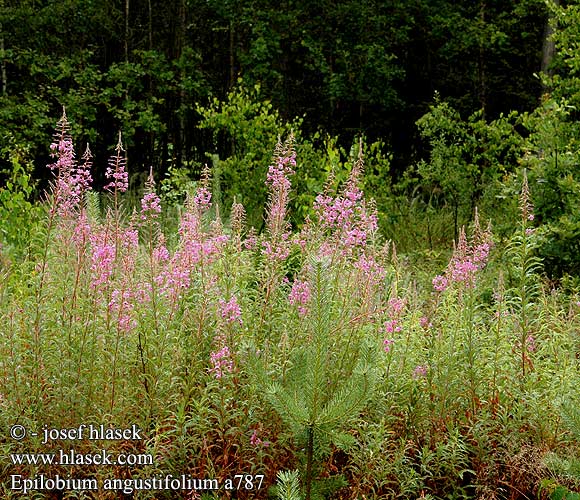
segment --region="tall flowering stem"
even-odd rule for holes
[[[75,280],[71,297],[71,304],[69,312],[69,332],[72,326],[73,317],[76,306],[81,274],[87,255],[87,251],[89,240],[91,233],[91,225],[87,216],[85,204],[85,193],[91,189],[92,178],[91,174],[92,160],[92,155],[88,143],[85,152],[75,174],[75,183],[77,187],[76,194],[78,198],[79,208],[78,215],[74,224],[72,239],[73,245],[76,250]]]
[[[53,230],[58,217],[66,217],[72,214],[75,207],[78,202],[78,192],[75,180],[75,159],[74,150],[70,133],[70,127],[64,107],[63,114],[57,124],[54,140],[50,147],[51,151],[51,156],[55,159],[54,163],[48,165],[55,177],[51,183],[49,216],[43,248],[43,254],[39,272],[39,283],[36,289],[36,303],[33,329],[34,333],[34,343],[35,374],[36,380],[35,387],[44,387],[41,383],[41,372],[43,364],[41,357],[41,319],[42,315],[41,305],[44,301],[44,291],[48,258],[48,250]]]
[[[52,200],[50,211],[52,216],[56,212],[60,215],[69,215],[73,209],[76,199],[74,176],[76,163],[74,149],[70,132],[70,126],[66,115],[66,111],[63,107],[63,114],[58,123],[53,143],[50,145],[51,157],[55,159],[54,163],[48,165],[55,176],[51,188]]]
[[[135,316],[134,303],[135,296],[133,283],[136,267],[139,244],[138,231],[131,226],[115,235],[116,253],[115,260],[121,273],[121,280],[112,291],[107,306],[108,316],[114,320],[115,336],[115,343],[111,371],[111,399],[110,406],[112,411],[116,403],[117,369],[121,339],[134,331],[138,326]],[[145,360],[147,356],[143,354],[143,344],[139,340],[139,352],[143,375],[142,380],[147,396],[150,397],[149,383],[145,371]]]
[[[266,223],[268,239],[263,245],[263,253],[269,261],[275,264],[284,260],[288,257],[290,250],[290,226],[287,220],[287,210],[291,186],[289,176],[293,175],[296,164],[296,154],[293,148],[294,137],[291,133],[284,144],[279,142],[274,153],[274,160],[268,171],[266,183],[270,190]]]
[[[465,335],[460,344],[465,348],[466,368],[466,379],[471,407],[469,412],[473,417],[478,410],[478,390],[479,378],[476,365],[477,357],[477,343],[478,339],[475,333],[475,296],[474,292],[478,274],[487,264],[493,244],[491,229],[488,225],[485,231],[481,229],[478,214],[476,209],[474,219],[474,227],[471,242],[467,238],[464,226],[459,230],[459,240],[455,243],[453,254],[443,275],[436,276],[432,281],[433,287],[437,295],[437,301],[447,290],[450,298],[458,298],[459,313],[456,317],[456,324],[451,333],[449,348],[449,355],[454,356],[458,347],[456,341],[457,335]]]
[[[235,367],[234,340],[233,330],[234,326],[243,326],[242,311],[235,294],[228,300],[220,298],[218,302],[218,308],[220,328],[224,330],[216,335],[213,342],[215,349],[210,355],[210,359],[212,366],[208,371],[219,379],[227,373],[233,372]]]
[[[269,187],[269,194],[268,209],[266,221],[266,239],[262,244],[262,253],[266,259],[267,271],[265,286],[265,295],[260,320],[260,327],[263,323],[270,303],[271,295],[280,278],[280,271],[283,263],[289,255],[291,246],[290,233],[290,225],[287,219],[287,210],[291,186],[289,177],[294,174],[296,163],[296,154],[293,147],[294,137],[292,132],[283,144],[279,141],[275,149],[273,163],[269,166],[266,183]]]
[[[537,286],[534,276],[542,263],[533,254],[533,237],[534,229],[530,226],[534,220],[533,206],[531,199],[526,169],[523,173],[522,187],[519,202],[521,214],[520,231],[514,239],[510,248],[513,254],[513,260],[519,279],[519,284],[516,294],[519,305],[519,337],[517,344],[520,351],[520,357],[519,361],[521,373],[521,381],[523,385],[527,374],[532,368],[531,353],[529,337],[531,336],[532,325],[533,321],[529,313],[531,308],[533,297],[537,291]]]
[[[123,193],[127,191],[128,187],[128,174],[126,168],[126,161],[122,141],[121,132],[119,132],[117,144],[115,148],[115,154],[109,159],[109,163],[105,175],[110,182],[105,186],[105,189],[113,194],[114,204],[114,210],[115,230],[116,240],[118,238],[120,218],[119,207],[119,193]]]
[[[492,239],[491,228],[489,227],[484,231],[480,230],[479,219],[476,211],[474,226],[474,234],[471,244],[468,243],[465,230],[465,226],[461,228],[459,234],[459,239],[455,246],[453,254],[444,275],[438,275],[431,281],[436,292],[443,292],[452,285],[456,285],[461,289],[473,289],[475,286],[477,273],[486,266],[493,243]]]
[[[311,297],[310,285],[308,281],[304,281],[296,279],[293,283],[290,293],[288,297],[290,304],[296,306],[300,316],[306,316],[308,312],[308,307]]]
[[[111,181],[104,187],[115,194],[115,199],[117,202],[117,192],[126,192],[128,188],[128,174],[126,168],[126,160],[123,154],[125,150],[123,148],[121,133],[119,131],[118,142],[115,148],[115,154],[110,158],[105,177]]]
[[[162,360],[165,349],[165,336],[161,333],[159,325],[158,297],[156,280],[159,270],[159,259],[156,250],[160,232],[158,219],[161,212],[161,201],[155,190],[155,183],[152,166],[145,187],[145,191],[141,201],[141,211],[139,215],[141,226],[145,231],[146,235],[149,269],[148,284],[140,286],[142,301],[150,303],[150,308],[153,319],[153,328],[156,338],[162,336],[159,356]],[[147,382],[147,362],[145,354],[148,342],[143,330],[138,328],[138,348],[141,364],[141,369],[145,390],[151,401],[154,395],[150,393],[150,388]]]

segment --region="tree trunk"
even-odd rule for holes
[[[232,89],[236,82],[234,81],[235,75],[235,70],[234,66],[235,62],[234,53],[234,31],[233,22],[234,21],[230,20],[229,27],[229,84],[228,89]]]
[[[124,54],[126,64],[129,60],[129,20],[130,4],[130,0],[125,0],[125,19],[124,42]]]
[[[153,51],[153,39],[152,20],[152,4],[151,0],[148,0],[148,45],[149,51]]]
[[[0,24],[0,49],[1,69],[2,95],[6,95],[7,89],[7,74],[6,70],[4,37],[3,28],[2,24]]]
[[[307,462],[306,467],[305,490],[305,500],[311,500],[311,496],[313,468],[313,459],[314,437],[314,426],[309,424],[307,431]]]
[[[551,77],[552,73],[551,64],[555,55],[555,44],[552,38],[554,31],[552,15],[549,15],[546,21],[544,32],[542,52],[541,71]],[[555,6],[559,8],[560,0],[552,0]]]
[[[179,119],[178,144],[176,149],[178,165],[182,165],[187,155],[185,134],[186,136],[186,125],[185,106],[186,94],[184,86],[185,74],[184,64],[180,64],[180,79],[181,83],[179,97]],[[177,51],[176,58],[179,59],[182,57],[185,41],[187,22],[187,11],[185,3],[185,0],[181,0],[179,3],[179,21],[177,47]]]
[[[486,79],[485,56],[483,35],[480,32],[479,43],[478,72],[479,99],[482,112],[482,117],[485,121],[486,116],[487,100],[487,84]],[[486,20],[485,19],[486,4],[485,1],[480,1],[479,15],[480,21],[480,31],[484,29]]]

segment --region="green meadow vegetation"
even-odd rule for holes
[[[171,231],[164,225],[162,202],[152,173],[138,205],[131,207],[121,141],[106,171],[110,181],[101,195],[90,189],[90,151],[77,162],[64,114],[53,143],[53,181],[35,216],[26,258],[3,262],[1,296],[3,332],[1,350],[3,429],[19,425],[38,436],[2,440],[4,498],[21,497],[20,478],[55,477],[92,478],[101,484],[112,475],[134,481],[166,474],[216,479],[220,485],[240,473],[265,487],[218,492],[138,490],[138,498],[515,498],[526,497],[575,498],[578,487],[580,296],[571,277],[557,285],[546,280],[538,250],[542,236],[524,170],[511,236],[498,242],[491,225],[483,224],[476,210],[472,225],[461,229],[447,265],[420,263],[398,254],[396,244],[380,236],[376,206],[363,193],[364,164],[362,148],[344,183],[327,185],[315,198],[306,222],[297,230],[290,225],[288,209],[298,164],[293,135],[277,146],[265,180],[269,198],[263,231],[247,227],[244,207],[236,202],[223,216],[213,201],[209,168],[185,202]],[[119,429],[136,425],[143,433],[140,440],[107,440],[108,452],[155,457],[143,466],[100,466],[82,461],[71,466],[13,463],[17,453],[97,453],[104,441],[47,439],[40,429],[74,429],[81,424]],[[94,492],[69,487],[65,498],[90,497]],[[117,498],[118,490],[100,491],[95,498]],[[35,494],[52,496],[37,484]]]
[[[91,101],[71,92],[57,99],[67,105],[50,136],[46,108],[32,129],[9,125],[24,108],[3,91],[0,205],[0,488],[2,498],[369,500],[379,499],[576,500],[580,498],[580,134],[578,125],[580,4],[547,3],[556,55],[549,69],[537,75],[543,95],[531,108],[492,115],[485,106],[466,115],[460,101],[437,94],[414,125],[423,153],[402,170],[389,144],[373,133],[344,137],[313,129],[305,117],[289,119],[264,93],[275,79],[255,45],[246,55],[249,77],[232,80],[224,96],[186,103],[200,89],[185,79],[196,58],[181,58],[170,70],[149,52],[133,52],[145,60],[109,68],[125,83],[97,96],[117,102],[118,125],[126,125],[108,159],[95,155],[76,138],[90,139]],[[179,114],[167,121],[186,134],[184,109],[198,116],[191,135],[203,134],[204,156],[187,155],[185,135],[172,143],[152,100],[134,123],[133,77],[150,71],[148,98],[162,81],[181,98]],[[370,95],[362,73],[355,82],[346,72],[329,77],[339,102],[352,84],[360,101],[397,101],[393,95]],[[225,2],[221,16],[242,32],[249,13]],[[3,24],[27,17],[32,4],[2,8]],[[7,50],[0,69],[18,53],[20,71],[34,54]],[[50,143],[45,162],[27,133]],[[134,164],[147,143],[154,153],[149,164]],[[388,71],[367,63],[370,79]],[[265,6],[252,28],[257,31],[267,17]],[[447,10],[429,20],[441,29]],[[384,59],[394,79],[396,59]],[[84,63],[82,86],[92,65]],[[314,38],[303,41],[314,55]],[[42,99],[56,95],[48,84]],[[26,88],[27,106],[36,107]]]

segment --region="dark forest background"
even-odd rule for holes
[[[201,118],[195,107],[216,98],[222,101],[241,79],[248,89],[260,84],[259,99],[269,100],[285,121],[302,116],[304,130],[309,136],[320,129],[346,145],[361,132],[371,140],[382,139],[393,153],[394,170],[400,172],[423,153],[414,122],[427,112],[436,91],[465,117],[481,108],[485,118],[496,118],[501,112],[530,110],[537,105],[542,91],[537,74],[541,69],[548,14],[544,1],[463,0],[319,1],[109,0],[3,0],[1,15],[2,94],[0,100],[0,134],[28,147],[33,158],[40,159],[47,154],[52,129],[65,104],[77,144],[88,142],[99,159],[114,147],[117,131],[122,129],[133,171],[150,167],[163,173],[171,162],[204,161],[206,151],[228,156],[228,140],[214,145],[212,134],[197,128]]]

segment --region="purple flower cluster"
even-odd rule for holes
[[[535,337],[532,335],[528,335],[526,339],[526,348],[528,352],[534,352],[537,350],[537,346]]]
[[[92,248],[91,257],[91,272],[92,278],[91,283],[91,287],[95,289],[99,289],[108,283],[113,274],[116,255],[115,243],[108,240],[106,233],[92,233],[90,239]]]
[[[107,179],[112,181],[104,187],[106,189],[113,192],[119,191],[120,192],[126,192],[128,188],[128,173],[126,169],[126,160],[123,154],[124,150],[121,140],[121,135],[119,132],[119,139],[116,147],[115,154],[110,160],[105,175]]]
[[[388,313],[389,319],[384,323],[383,328],[385,332],[391,334],[395,332],[400,332],[401,328],[399,324],[406,302],[405,300],[397,297],[391,298],[388,302]]]
[[[210,359],[212,366],[208,371],[213,374],[215,378],[220,379],[226,373],[232,373],[234,366],[232,355],[228,346],[224,345],[221,349],[210,354]]]
[[[484,268],[488,260],[492,245],[491,234],[489,230],[481,232],[477,224],[474,239],[471,245],[468,244],[464,228],[461,229],[458,243],[444,275],[435,276],[432,281],[434,289],[438,292],[443,292],[453,283],[461,284],[467,288],[473,288],[475,285],[476,272]]]
[[[262,253],[268,257],[272,261],[284,261],[290,254],[290,246],[288,241],[289,233],[282,233],[279,241],[274,242],[266,241],[262,242]]]
[[[267,441],[263,441],[260,437],[259,439],[257,431],[255,428],[250,438],[250,444],[255,447],[267,447],[271,444]]]
[[[160,197],[154,192],[150,192],[145,194],[141,200],[141,219],[145,221],[146,220],[154,219],[158,217],[161,212]]]
[[[155,262],[159,265],[167,262],[170,258],[170,254],[167,248],[164,243],[165,242],[160,242],[158,246],[153,249],[153,258]]]
[[[269,188],[268,212],[266,222],[268,240],[262,242],[262,252],[272,264],[276,264],[284,260],[289,256],[291,243],[290,239],[289,224],[286,219],[291,184],[289,178],[295,171],[291,168],[296,166],[296,157],[293,147],[293,138],[292,133],[284,144],[278,143],[274,157],[274,162],[269,168],[266,181]]]
[[[413,379],[418,380],[426,377],[429,369],[428,365],[417,365],[413,371],[413,376],[412,374]]]
[[[389,299],[388,304],[390,310],[389,315],[392,317],[399,317],[402,313],[406,304],[406,300],[396,297]]]
[[[155,280],[162,295],[169,295],[174,301],[180,297],[182,291],[190,287],[193,273],[201,266],[209,265],[222,254],[224,247],[228,240],[228,236],[223,234],[210,235],[201,229],[200,214],[195,206],[190,206],[190,209],[181,218],[179,231],[180,237],[178,248],[171,257],[164,245],[160,246],[154,251],[157,261],[162,267]]]
[[[449,283],[448,279],[444,276],[442,275],[438,275],[433,278],[432,283],[434,288],[437,292],[441,292],[445,291],[448,287]]]
[[[233,295],[227,303],[224,299],[220,299],[219,302],[220,315],[227,323],[231,324],[237,322],[241,325],[243,324],[242,317],[242,312],[240,307],[235,296]]]
[[[394,343],[395,342],[393,339],[385,338],[383,342],[384,350],[387,353],[389,353],[391,349],[391,347]]]
[[[253,229],[255,228],[251,228],[246,237],[243,243],[244,248],[248,250],[252,250],[256,247],[258,243],[258,239],[254,230]]]
[[[302,316],[304,316],[309,312],[307,307],[311,297],[310,285],[307,281],[303,281],[296,279],[292,285],[292,288],[288,298],[290,303],[297,306],[299,314]]]
[[[72,140],[69,136],[65,136],[58,141],[50,145],[51,156],[57,159],[55,163],[49,165],[50,169],[61,175],[66,172],[71,172],[75,162],[75,155]]]
[[[378,226],[376,213],[373,211],[369,213],[364,202],[362,192],[357,185],[359,172],[359,167],[352,170],[351,176],[343,193],[335,197],[325,194],[320,194],[315,198],[314,208],[317,213],[319,222],[322,228],[329,230],[334,235],[341,246],[347,253],[355,247],[365,247],[369,236],[377,230]]]
[[[288,155],[281,155],[276,158],[273,164],[269,166],[266,183],[274,190],[285,190],[287,193],[291,187],[289,176],[295,173],[292,167],[296,167],[296,155],[294,151],[290,151]]]
[[[81,202],[84,195],[91,187],[93,181],[91,173],[92,161],[92,154],[87,144],[86,150],[82,157],[82,162],[77,167],[73,176],[73,181],[76,187],[75,191],[77,199]]]
[[[377,283],[384,279],[386,275],[386,271],[384,267],[377,263],[375,259],[372,255],[367,256],[362,253],[354,264],[354,267],[359,270],[370,280],[374,283]]]
[[[199,207],[202,210],[208,210],[211,206],[211,201],[212,195],[210,190],[207,187],[203,186],[197,190],[193,200],[195,206]]]
[[[52,143],[50,147],[52,157],[56,159],[56,162],[47,166],[57,175],[54,186],[55,203],[54,207],[60,216],[69,216],[80,204],[84,195],[90,188],[92,181],[90,170],[92,157],[88,147],[82,158],[82,163],[77,166],[72,139],[68,133],[69,126],[65,112],[58,124],[60,132],[56,142]]]
[[[385,332],[391,334],[395,332],[400,332],[401,328],[397,319],[390,319],[392,320],[388,320],[383,324],[383,328]]]
[[[391,335],[394,333],[401,332],[400,319],[403,314],[406,303],[406,300],[398,297],[393,297],[388,302],[388,318],[383,324],[382,331],[386,334]],[[385,352],[389,353],[391,345],[395,342],[390,338],[385,338],[383,342]]]
[[[137,323],[132,314],[134,309],[133,303],[131,301],[133,295],[130,290],[124,289],[114,289],[111,295],[111,299],[108,305],[110,313],[115,315],[117,319],[119,329],[124,332],[128,333],[137,327]]]
[[[89,242],[92,232],[92,228],[86,213],[86,212],[82,210],[74,224],[72,239],[75,244],[80,252],[84,252],[85,246]]]

